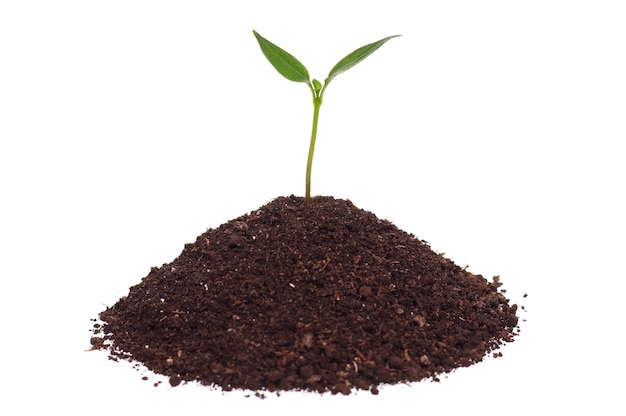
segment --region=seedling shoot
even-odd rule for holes
[[[389,40],[400,35],[390,36],[358,48],[339,61],[330,71],[323,84],[316,79],[311,79],[307,68],[291,54],[264,38],[257,31],[252,30],[264,55],[279,73],[290,81],[306,83],[311,91],[313,99],[313,119],[311,136],[307,161],[306,176],[305,201],[309,203],[310,197],[312,164],[316,140],[319,115],[324,93],[329,83],[338,75],[348,70],[369,56]]]

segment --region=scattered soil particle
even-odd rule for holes
[[[142,363],[154,372],[168,376],[172,387],[189,380],[226,389],[249,389],[255,391],[301,390],[347,394],[356,388],[378,393],[378,385],[411,382],[427,379],[438,380],[438,375],[477,363],[517,334],[517,305],[511,305],[500,290],[498,276],[492,282],[470,272],[431,250],[427,243],[345,200],[316,196],[307,204],[302,197],[280,197],[252,212],[203,233],[171,263],[155,268],[124,297],[99,315],[101,323],[94,325],[93,348],[108,349],[111,356]]]

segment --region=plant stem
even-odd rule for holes
[[[322,102],[322,98],[321,94],[317,95],[314,91],[313,96],[313,104],[314,108],[313,117],[312,131],[308,155],[306,173],[306,181],[305,202],[309,202],[310,198],[311,180],[311,176],[312,164],[314,152],[317,133],[317,129],[319,116],[319,112]]]

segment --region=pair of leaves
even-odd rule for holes
[[[308,84],[315,92],[318,96],[323,86],[315,79],[311,81],[308,70],[301,62],[288,52],[266,39],[253,29],[253,33],[256,38],[263,53],[269,61],[279,73],[289,80],[296,82],[303,82]],[[362,61],[378,49],[389,40],[400,35],[393,35],[359,48],[349,54],[337,63],[331,70],[326,78],[324,88],[333,79],[338,75],[348,70]]]

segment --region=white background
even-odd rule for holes
[[[626,14],[623,1],[337,1],[124,1],[3,1],[0,5],[0,301],[1,413],[5,415],[40,414],[271,414],[276,415],[365,414],[400,412],[404,414],[624,414],[623,292],[624,282],[626,88]],[[110,362],[104,353],[88,352],[91,319],[122,296],[154,267],[171,261],[203,231],[257,208],[279,195],[302,195],[312,108],[308,87],[284,80],[263,57],[251,32],[253,28],[298,57],[315,77],[322,80],[337,61],[357,47],[392,34],[402,34],[352,70],[336,78],[325,93],[313,173],[313,193],[345,198],[427,241],[458,264],[487,277],[500,275],[511,301],[525,305],[521,335],[503,350],[504,356],[456,371],[439,382],[382,388],[378,397],[364,392],[346,397],[293,393],[261,400],[191,385],[171,388],[165,383],[156,388],[128,365]]]

